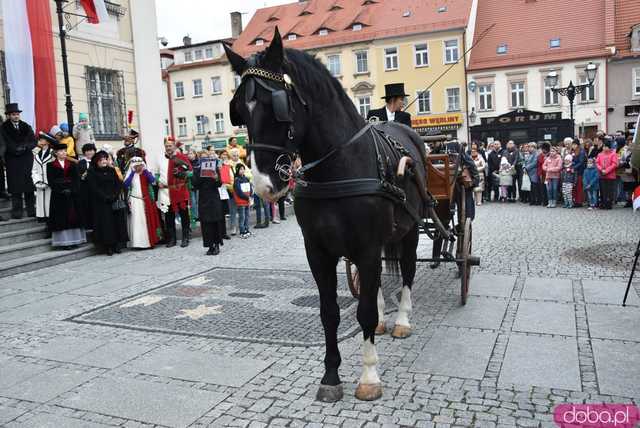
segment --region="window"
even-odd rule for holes
[[[560,40],[559,38],[555,38],[550,40],[550,48],[559,48],[561,44],[560,45]]]
[[[174,83],[175,91],[175,98],[180,99],[184,98],[184,86],[183,82],[176,82]]]
[[[492,89],[492,85],[478,85],[479,106],[479,110],[482,111],[493,110],[493,102],[492,98],[493,96]]]
[[[208,59],[212,59],[213,57],[213,48],[211,47],[207,47],[205,50],[205,57]]]
[[[544,105],[546,106],[559,105],[560,103],[559,98],[559,94],[551,89],[553,88],[547,84],[546,79],[543,80],[544,90]]]
[[[635,68],[633,74],[634,78],[633,82],[634,92],[633,92],[635,96],[640,96],[640,68]]]
[[[170,136],[170,128],[169,119],[165,119],[164,122],[164,135],[166,136]]]
[[[458,41],[457,39],[453,40],[448,40],[444,42],[445,52],[445,63],[453,63],[457,62],[459,58],[459,54]]]
[[[221,82],[221,78],[218,76],[211,78],[211,88],[212,94],[220,94],[222,93]]]
[[[414,46],[415,56],[415,67],[424,67],[429,65],[428,54],[428,47],[426,43],[422,44],[418,44]]]
[[[190,51],[185,51],[184,54],[184,61],[187,62],[191,62],[193,61],[192,52]]]
[[[431,112],[430,104],[430,91],[426,91],[417,93],[417,114],[426,114]]]
[[[355,53],[356,61],[356,73],[367,73],[368,71],[368,52],[366,51],[359,51]]]
[[[525,82],[514,82],[510,84],[511,90],[511,108],[520,108],[525,106]]]
[[[366,119],[367,116],[369,112],[371,105],[371,97],[369,96],[361,96],[357,98],[358,105],[358,109],[361,116]]]
[[[318,35],[320,36],[324,36],[328,35],[328,30],[323,28],[318,31]]]
[[[193,97],[201,97],[203,94],[203,90],[202,79],[196,79],[194,80],[193,81]]]
[[[110,137],[118,138],[122,130],[124,119],[124,114],[122,105],[123,95],[123,86],[121,82],[121,77],[117,71],[86,67],[87,86],[92,125],[96,136],[105,138]]]
[[[447,111],[460,111],[460,88],[446,88],[447,102]]]
[[[595,88],[595,81],[594,84],[585,88],[580,96],[580,101],[583,103],[594,102],[596,101]],[[587,76],[585,74],[581,74],[579,77],[580,84],[587,84],[588,82]]]
[[[181,137],[186,137],[187,135],[187,122],[186,117],[178,117],[178,136]]]
[[[502,44],[498,46],[497,50],[497,54],[502,55],[502,54],[506,54],[508,52],[508,48],[507,44]]]
[[[357,23],[359,24],[354,24],[352,28],[353,31],[358,31],[362,30],[362,24],[361,24]]]
[[[206,119],[204,115],[198,115],[194,118],[196,118],[196,133],[199,135],[204,135],[205,133],[205,127]]]
[[[223,113],[215,113],[214,117],[215,119],[215,132],[218,133],[224,133],[224,117]]]
[[[385,71],[398,70],[398,49],[395,47],[392,48],[387,48],[384,50],[385,54]]]
[[[327,58],[327,63],[328,69],[330,72],[332,76],[337,77],[341,75],[341,69],[340,56],[338,55],[328,55]]]
[[[203,58],[203,51],[200,49],[194,51],[194,57],[196,61],[204,59]]]

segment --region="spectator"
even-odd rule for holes
[[[607,210],[612,209],[616,196],[616,170],[618,166],[618,157],[615,152],[616,151],[611,150],[612,144],[611,140],[606,140],[603,144],[602,152],[598,154],[596,161],[597,168],[599,172],[600,176],[601,208]]]
[[[513,181],[512,185],[508,189],[508,202],[515,202],[520,192],[521,185],[522,181],[523,161],[521,157],[520,152],[516,146],[514,141],[510,140],[507,144],[505,156],[513,168],[512,181]],[[516,188],[518,192],[517,196],[516,192]]]
[[[198,191],[199,205],[199,215],[203,240],[203,247],[208,248],[207,255],[218,255],[220,252],[220,246],[223,245],[223,238],[226,232],[225,223],[224,212],[219,190],[222,185],[217,164],[213,158],[211,161],[202,161],[196,170],[194,170],[193,179],[194,186]]]
[[[10,197],[6,191],[6,183],[5,168],[5,157],[7,148],[5,138],[1,131],[0,134],[0,199],[8,200]],[[9,219],[7,219],[0,215],[0,221],[5,221]],[[0,117],[0,124],[4,122],[1,115]]]
[[[555,208],[557,203],[559,181],[562,168],[562,159],[560,156],[558,147],[551,147],[550,154],[544,158],[543,170],[545,174],[545,181],[548,198],[548,203],[547,208]]]
[[[234,188],[234,197],[238,210],[240,237],[245,239],[252,235],[249,231],[249,212],[251,198],[253,193],[251,184],[249,180],[245,175],[245,166],[241,163],[236,164]]]
[[[563,204],[563,208],[573,208],[573,190],[576,174],[572,166],[573,162],[573,155],[568,151],[564,158],[563,169],[561,173],[562,184]]]
[[[80,113],[78,123],[74,126],[73,131],[73,137],[75,141],[75,151],[79,156],[82,152],[82,148],[87,144],[93,144],[95,147],[95,139],[92,127],[89,121],[89,116],[85,113]]]
[[[505,202],[510,201],[509,196],[509,190],[512,185],[513,187],[513,180],[515,172],[515,168],[509,161],[507,156],[503,156],[501,159],[499,174],[500,196],[500,201]]]
[[[130,166],[124,183],[124,187],[128,192],[128,204],[130,212],[128,224],[128,229],[132,248],[140,249],[153,248],[163,238],[162,228],[157,210],[154,203],[154,192],[152,187],[155,183],[155,178],[147,168],[143,159],[139,157],[132,157],[129,162]]]
[[[77,153],[75,149],[75,143],[74,139],[70,134],[69,129],[69,125],[66,123],[62,123],[59,125],[62,132],[62,138],[61,143],[66,144],[67,148],[68,159],[73,159],[72,162],[77,163]]]
[[[633,137],[630,136],[625,143],[619,154],[619,166],[616,173],[621,182],[621,196],[625,203],[625,207],[632,207],[632,202],[631,197],[636,185],[636,176],[631,166],[631,160],[633,152],[632,142],[633,144]]]
[[[547,156],[549,155],[551,149],[551,145],[546,141],[541,144],[540,150],[538,154],[537,172],[539,177],[540,201],[542,206],[548,206],[549,199],[546,184],[546,174],[543,166]]]
[[[231,158],[233,159],[233,156],[231,152],[233,150],[237,150],[239,158],[244,160],[247,156],[247,153],[245,148],[237,144],[237,138],[235,137],[230,137],[228,141],[228,144],[226,150]],[[245,167],[246,169],[246,164]]]
[[[67,156],[66,160],[70,161],[72,163],[76,163],[75,156],[75,144],[72,139],[70,141],[67,134],[65,138],[65,134],[61,127],[57,125],[53,125],[48,134],[55,138],[62,144],[64,144],[67,149]]]
[[[238,213],[233,192],[235,174],[227,152],[225,151],[220,154],[221,162],[220,171],[220,175],[222,186],[224,186],[227,192],[227,211],[229,215],[229,225],[231,229],[231,236],[236,236],[237,232]],[[225,239],[229,239],[227,234]],[[224,193],[223,191],[222,197],[224,197]]]
[[[538,156],[539,156],[536,143],[532,142],[526,146],[528,152],[524,162],[524,170],[530,182],[529,204],[533,206],[541,204],[541,199],[540,178],[538,174]]]
[[[86,236],[81,215],[79,196],[79,189],[80,179],[76,165],[67,160],[67,147],[63,144],[57,142],[52,145],[55,157],[53,161],[47,164],[47,181],[51,189],[49,221],[49,229],[52,233],[52,246],[62,248],[67,250],[86,242]]]
[[[40,132],[36,149],[34,149],[34,159],[32,171],[32,179],[36,188],[36,218],[39,223],[43,223],[47,221],[49,214],[51,191],[47,178],[47,164],[54,160],[53,150],[51,149],[51,145],[56,144],[57,140],[46,133]]]
[[[141,157],[144,161],[146,158],[146,154],[143,149],[136,147],[136,143],[138,142],[140,135],[135,129],[129,129],[128,133],[122,137],[124,145],[124,147],[117,151],[114,167],[117,167],[121,173],[128,170],[128,163],[131,158],[136,157]]]
[[[478,186],[473,189],[475,196],[475,202],[477,206],[482,205],[482,195],[484,190],[485,176],[485,170],[486,164],[483,158],[479,153],[476,144],[472,144],[471,153],[471,157],[475,164],[479,175],[479,182]]]
[[[499,194],[498,190],[499,186],[499,173],[501,161],[501,144],[498,140],[493,143],[493,149],[489,154],[487,163],[488,169],[487,174],[489,189],[488,196],[489,202],[491,199],[491,191],[494,190],[494,200],[499,200]]]
[[[96,146],[92,143],[86,143],[81,148],[82,155],[77,165],[80,178],[80,203],[86,231],[93,230],[93,216],[92,212],[88,185],[87,182],[87,176],[91,163],[91,161],[96,152]]]
[[[197,222],[199,217],[198,202],[198,190],[193,186],[191,186],[190,191],[190,200],[191,208],[190,212],[192,221],[193,223]],[[200,168],[200,159],[198,155],[195,150],[191,149],[187,152],[187,156],[191,164],[192,170]]]
[[[583,177],[584,188],[586,192],[587,196],[587,201],[589,205],[589,210],[592,210],[598,207],[599,178],[598,172],[595,159],[591,158],[587,160],[587,165],[584,172]]]
[[[25,205],[28,217],[36,217],[35,202],[35,188],[31,176],[33,165],[33,155],[32,151],[36,146],[36,140],[34,132],[30,125],[20,119],[21,111],[16,103],[6,104],[5,112],[9,117],[0,127],[3,139],[6,144],[5,162],[7,177],[8,191],[11,195],[11,218],[16,219],[22,219]]]
[[[261,198],[257,194],[253,193],[253,200],[256,212],[256,225],[253,227],[257,229],[268,228],[271,220],[270,215],[271,207],[269,203]],[[264,213],[264,221],[262,221],[262,217]]]
[[[589,150],[586,157],[590,158],[597,159],[597,157],[602,151],[605,137],[604,134],[598,133],[598,135],[593,143],[589,146]]]
[[[584,200],[583,175],[586,166],[587,158],[585,150],[582,147],[579,139],[574,139],[572,143],[572,153],[573,159],[572,164],[572,168],[575,174],[575,182],[573,190],[573,202],[575,207],[582,207]]]

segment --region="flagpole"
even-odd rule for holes
[[[71,96],[68,65],[66,43],[66,31],[64,26],[63,17],[64,10],[63,9],[63,3],[67,0],[55,0],[56,6],[56,11],[58,20],[60,44],[64,80],[65,96],[65,102],[67,118],[67,122],[69,127],[69,133],[71,134],[74,126],[73,111],[73,105]]]

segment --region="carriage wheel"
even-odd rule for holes
[[[360,285],[359,272],[357,266],[347,259],[345,259],[345,265],[346,269],[347,281],[349,288],[353,297],[357,299],[359,298]]]
[[[471,264],[469,258],[471,254],[472,246],[472,220],[467,218],[464,225],[464,234],[462,238],[462,247],[459,256],[464,261],[461,264],[460,274],[461,286],[461,304],[465,306],[470,284]]]

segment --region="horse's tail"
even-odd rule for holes
[[[384,248],[385,264],[385,268],[388,273],[394,276],[400,276],[400,260],[402,256],[402,250],[401,241],[395,243],[387,244]]]

